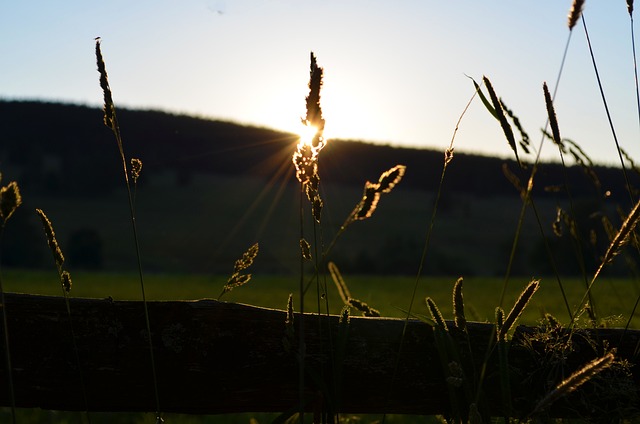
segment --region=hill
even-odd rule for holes
[[[290,273],[298,269],[299,189],[290,160],[297,141],[294,135],[267,129],[159,112],[122,109],[118,111],[127,156],[141,158],[144,165],[136,202],[145,269],[150,271],[229,273],[235,260],[254,241],[262,243],[257,269],[267,272]],[[63,247],[75,267],[102,268],[124,270],[133,268],[126,203],[117,148],[111,132],[103,125],[100,109],[74,105],[36,102],[0,101],[0,169],[4,175],[3,181],[18,180],[26,203],[7,227],[3,262],[10,266],[33,267],[50,266],[34,208],[43,208],[53,221]],[[332,257],[345,271],[412,274],[416,271],[442,168],[444,152],[375,145],[357,141],[332,140],[322,152],[320,173],[326,206],[322,216],[326,239],[330,239],[361,196],[364,180],[376,180],[381,172],[398,163],[407,165],[407,173],[400,186],[382,204],[372,220],[352,226],[338,244]],[[518,192],[504,174],[504,166],[525,182],[527,175],[514,161],[456,153],[447,171],[438,219],[432,238],[426,273],[454,275],[501,275],[505,269],[521,206]],[[543,231],[550,233],[557,206],[566,206],[566,197],[546,188],[567,183],[571,188],[587,246],[584,255],[598,255],[588,244],[590,229],[597,225],[601,244],[606,241],[599,219],[603,212],[629,202],[621,172],[615,168],[593,167],[600,186],[578,165],[564,169],[560,165],[544,163],[536,176],[535,193]],[[544,240],[534,216],[527,215],[522,233],[525,241],[516,258],[514,272],[530,275],[550,271],[544,259]],[[576,270],[570,241],[548,238],[569,274]],[[638,175],[632,174],[632,185],[638,186]],[[609,189],[611,197],[602,196]]]
[[[112,135],[102,123],[101,109],[75,105],[24,101],[0,101],[0,123],[3,133],[0,148],[0,168],[13,170],[23,186],[43,192],[58,192],[63,195],[99,195],[118,186],[120,169]],[[128,157],[142,158],[146,176],[172,173],[180,183],[187,184],[192,176],[198,174],[255,176],[268,179],[279,173],[290,171],[290,158],[297,141],[295,135],[273,130],[162,112],[120,109],[118,115]],[[407,165],[407,173],[402,186],[429,191],[434,190],[439,183],[444,152],[431,150],[400,148],[357,141],[332,140],[323,151],[321,177],[328,182],[361,186],[366,179],[376,178],[381,172],[398,163]],[[505,177],[502,169],[503,163],[517,174],[518,166],[513,160],[457,153],[446,178],[448,189],[457,192],[491,195],[513,194],[514,187]],[[570,167],[566,173],[559,164],[543,164],[536,180],[537,195],[545,195],[544,187],[568,181],[575,195],[589,195],[594,193],[592,182],[579,166]],[[613,195],[623,194],[624,181],[618,169],[595,167],[604,190],[611,190]]]

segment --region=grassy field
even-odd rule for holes
[[[299,187],[284,181],[266,184],[263,179],[197,175],[189,186],[180,187],[163,178],[150,178],[146,186],[140,188],[136,197],[137,221],[142,253],[143,268],[146,272],[217,273],[231,271],[235,259],[252,243],[260,242],[260,254],[254,268],[273,273],[291,272],[298,269],[299,211]],[[433,232],[426,272],[467,275],[501,275],[505,269],[521,205],[515,190],[512,196],[478,196],[467,193],[447,193]],[[413,274],[416,270],[435,193],[403,188],[401,183],[379,205],[375,215],[366,222],[352,224],[336,245],[331,258],[343,269],[369,268],[371,273]],[[98,234],[102,245],[103,270],[134,270],[135,253],[130,240],[130,225],[124,190],[119,190],[109,195],[92,198],[24,194],[24,205],[15,212],[27,228],[8,225],[6,247],[19,242],[26,243],[25,233],[30,234],[31,250],[39,250],[41,263],[36,266],[48,266],[50,258],[34,208],[42,208],[54,224],[58,241],[65,253],[70,252],[72,234],[87,228]],[[330,240],[361,197],[363,187],[325,184],[323,189],[326,194],[322,232],[326,240]],[[535,272],[536,264],[532,262],[532,252],[539,244],[539,230],[528,214],[522,231],[528,242],[520,244],[518,256],[526,272]],[[552,199],[541,199],[537,205],[548,228],[555,218],[556,204]],[[377,175],[365,175],[362,180],[377,178]]]
[[[416,278],[387,276],[351,276],[347,274],[343,276],[353,296],[379,310],[384,317],[406,317]],[[147,274],[145,278],[146,297],[150,300],[193,300],[207,298],[217,298],[228,277],[197,274]],[[137,273],[112,273],[78,272],[72,274],[73,286],[70,296],[100,298],[111,296],[117,300],[140,300],[140,289]],[[237,288],[224,296],[222,300],[278,309],[285,309],[289,292],[297,296],[298,278],[293,276],[273,276],[256,274],[247,286]],[[624,326],[640,292],[636,281],[604,278],[595,284],[593,290],[596,310],[601,318],[612,317],[611,326]],[[503,282],[501,278],[471,277],[464,279],[464,300],[468,318],[477,321],[493,321],[495,307],[499,305]],[[550,313],[564,323],[570,319],[555,277],[541,278],[541,286],[522,316],[520,322],[534,325],[546,313]],[[56,271],[8,270],[3,271],[3,284],[7,291],[24,293],[62,296]],[[428,315],[424,302],[426,296],[433,297],[447,320],[452,318],[451,293],[456,277],[423,278],[419,281],[413,312]],[[585,282],[574,278],[561,280],[571,308],[580,302],[585,290]],[[513,278],[508,284],[502,308],[509,310],[529,279]],[[342,304],[332,281],[328,275],[326,281],[330,312],[336,314],[340,312]],[[307,311],[317,311],[317,286],[312,282],[305,300]],[[634,316],[632,323],[633,328],[640,328],[640,317]],[[324,293],[322,280],[320,295]],[[294,308],[299,310],[297,299]]]

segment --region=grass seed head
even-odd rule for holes
[[[302,257],[306,260],[311,260],[312,258],[310,244],[306,241],[307,240],[303,238],[299,240]]]
[[[18,185],[14,180],[6,186],[0,188],[0,218],[4,227],[8,220],[22,203],[22,199]]]
[[[596,358],[587,364],[581,369],[575,372],[556,386],[555,389],[548,393],[536,406],[532,415],[534,415],[544,410],[557,400],[565,396],[574,391],[587,382],[600,372],[610,367],[613,363],[615,358],[613,353],[609,353],[601,358]]]
[[[561,325],[558,319],[553,316],[553,315],[549,313],[545,313],[545,319],[549,325],[550,326],[555,328],[556,327],[560,327]]]
[[[565,214],[562,208],[558,207],[557,206],[557,211],[556,218],[552,225],[553,233],[558,237],[562,237],[563,233],[563,229],[562,225]]]
[[[640,218],[640,201],[638,201],[633,208],[612,240],[602,260],[602,265],[609,263],[619,254],[625,245],[629,242],[631,234],[632,234]]]
[[[633,12],[633,5],[634,1],[632,0],[627,0],[627,6],[629,15],[632,16]]]
[[[400,181],[404,175],[406,171],[406,166],[402,165],[396,165],[396,166],[382,173],[379,179],[378,184],[377,190],[381,193],[389,193]]]
[[[339,323],[344,324],[349,324],[350,320],[350,309],[349,305],[345,305],[342,309],[340,314]]]
[[[425,300],[426,304],[433,319],[437,326],[446,331],[448,331],[447,325],[440,311],[435,302],[429,296]]]
[[[363,316],[368,317],[380,317],[380,312],[377,310],[371,307],[366,303],[357,299],[349,298],[348,300],[348,304],[358,310],[362,312]]]
[[[320,91],[323,81],[323,68],[318,66],[315,54],[311,51],[310,56],[310,69],[309,94],[306,98],[306,116],[304,123],[315,128],[316,132],[311,143],[314,149],[321,150],[324,146],[326,142],[323,137],[323,133],[325,122],[322,115],[322,111],[320,103]]]
[[[372,216],[377,207],[380,198],[380,194],[379,185],[368,181],[365,184],[363,196],[357,208],[355,215],[355,220],[363,220],[368,218]]]
[[[341,298],[344,304],[348,304],[351,298],[351,294],[337,266],[334,262],[329,262],[327,265],[329,272]]]
[[[568,16],[568,26],[571,31],[581,16],[585,0],[574,0]]]
[[[489,79],[484,75],[483,81],[489,93],[494,109],[496,113],[496,117],[500,123],[504,133],[509,145],[515,154],[516,159],[520,164],[519,156],[517,150],[515,139],[511,126],[507,120],[503,108],[502,103],[499,99]]]
[[[444,158],[445,156],[444,163],[446,167],[453,159],[454,155],[454,148],[452,147],[445,150]]]
[[[104,115],[104,121],[105,125],[115,131],[116,126],[115,123],[115,108],[108,79],[106,68],[101,51],[100,44],[100,40],[99,36],[96,40],[96,45],[95,50],[98,70],[100,77],[100,85],[103,91],[104,103],[103,109]]]
[[[141,160],[137,158],[132,158],[131,161],[131,176],[134,183],[134,184],[138,182],[137,181],[141,173],[142,169],[142,165],[143,165]]]
[[[40,218],[44,229],[48,244],[53,256],[57,266],[60,268],[63,266],[65,259],[61,249],[57,241],[53,227],[51,222],[46,215],[41,209],[35,209]]]
[[[245,252],[244,252],[242,257],[235,262],[234,271],[237,272],[241,271],[250,267],[253,263],[258,254],[259,250],[259,244],[255,243]]]
[[[453,301],[454,323],[457,328],[463,331],[467,332],[466,325],[466,320],[464,311],[463,292],[462,294],[463,283],[463,279],[461,276],[454,285],[453,294]]]
[[[243,274],[242,271],[243,271],[252,265],[258,253],[259,249],[258,243],[256,243],[243,253],[243,257],[235,261],[233,274],[229,278],[227,282],[223,287],[222,293],[218,296],[218,300],[225,294],[237,287],[244,285],[250,281],[252,277],[252,274]]]
[[[562,148],[562,142],[554,106],[553,101],[546,82],[543,82],[543,89],[546,107],[553,138],[552,138],[556,145]]]
[[[294,344],[294,318],[293,299],[293,295],[294,294],[290,293],[288,298],[287,305],[287,312],[285,322],[285,334],[283,339],[283,343],[285,350],[287,353],[291,351]]]
[[[519,144],[522,149],[526,154],[530,153],[530,139],[528,133],[524,129],[521,123],[519,118],[515,115],[516,114],[505,105],[504,99],[500,99],[500,102],[505,113],[512,121],[516,128],[519,132],[522,138]]]
[[[323,202],[318,193],[316,192],[313,198],[312,203],[312,214],[317,223],[321,223],[321,214],[323,206]]]
[[[499,330],[499,338],[504,339],[528,304],[533,295],[539,289],[539,280],[532,280],[522,292],[509,313],[505,319],[503,324]]]
[[[70,292],[72,286],[72,282],[71,277],[69,272],[65,270],[66,271],[63,271],[60,277],[62,286],[66,293]]]
[[[317,174],[317,157],[313,152],[311,146],[304,144],[299,144],[297,149],[292,158],[296,171],[296,176],[300,183],[306,184],[313,175]]]
[[[504,310],[500,307],[496,307],[495,311],[496,321],[496,326],[498,330],[497,335],[498,340],[505,340],[506,338],[506,334],[503,334],[501,330],[503,328],[504,324]]]

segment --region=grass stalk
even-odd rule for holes
[[[157,375],[149,314],[147,304],[141,258],[139,237],[137,231],[135,210],[129,178],[129,172],[123,146],[122,138],[117,119],[115,106],[108,80],[107,72],[100,48],[100,38],[96,38],[96,47],[95,47],[98,70],[100,75],[100,84],[103,91],[104,99],[104,124],[111,129],[115,137],[123,169],[123,173],[126,189],[136,257],[137,268],[139,279],[144,312],[146,329],[148,340],[150,360],[153,382],[156,411],[156,422],[159,423],[163,422],[160,404]]]
[[[613,353],[609,353],[604,356],[593,360],[561,382],[541,400],[539,401],[534,410],[530,415],[535,415],[539,414],[549,407],[557,400],[571,393],[587,382],[597,374],[610,367],[615,359]]]
[[[431,216],[429,220],[420,260],[418,267],[406,316],[401,339],[398,355],[399,358],[402,349],[402,345],[406,331],[407,326],[413,310],[419,284],[424,268],[431,239],[431,237],[435,224],[439,203],[443,190],[446,171],[454,156],[454,143],[457,132],[464,116],[478,93],[477,89],[467,103],[464,108],[456,123],[449,146],[445,151],[442,170]]]
[[[13,370],[11,358],[7,307],[5,299],[5,293],[2,281],[2,252],[4,231],[7,223],[10,218],[22,203],[22,199],[18,185],[14,180],[7,185],[0,188],[0,300],[2,307],[2,321],[4,337],[5,357],[5,363],[7,374],[7,381],[10,399],[12,423],[16,424],[16,409],[15,390],[13,380]]]
[[[578,317],[585,306],[585,302],[591,293],[591,290],[595,282],[606,265],[610,263],[615,257],[629,241],[635,228],[640,220],[640,199],[635,205],[627,217],[611,242],[589,284],[579,304],[578,309],[573,315],[570,322],[569,327],[572,327],[575,322],[575,319]]]
[[[392,390],[396,382],[396,377],[403,349],[408,324],[413,312],[413,308],[416,300],[419,283],[423,272],[430,244],[432,234],[437,214],[439,203],[442,193],[446,171],[454,156],[454,142],[462,120],[476,96],[478,95],[479,90],[475,90],[463,110],[456,123],[449,146],[445,151],[443,165],[431,215],[427,228],[420,260],[416,274],[409,304],[405,318],[403,328],[395,361],[393,374],[388,386],[388,391]],[[384,415],[382,421],[384,424],[386,420],[386,415]]]
[[[304,323],[304,318],[305,306],[304,302],[305,286],[305,274],[304,270],[305,260],[304,255],[300,255],[300,268],[299,291],[299,303],[300,311],[298,337],[298,352],[299,378],[298,382],[299,386],[299,419],[300,423],[304,423],[304,415],[305,397],[304,393],[305,377],[305,359],[306,355]],[[304,201],[303,197],[305,196],[303,183],[301,183],[299,211],[300,209],[300,240],[304,240]]]
[[[622,172],[624,177],[627,191],[629,195],[630,203],[633,204],[633,196],[631,187],[623,157],[611,115],[601,79],[599,73],[598,68],[588,32],[584,14],[582,14],[582,22],[585,35],[597,82],[603,105],[604,106],[607,118],[618,155],[620,160]]]
[[[4,340],[3,338],[5,353],[5,365],[7,372],[7,383],[9,392],[12,424],[16,424],[16,407],[15,394],[13,380],[13,371],[10,350],[10,341],[8,327],[7,306],[5,300],[5,293],[2,281],[2,257],[3,239],[5,224],[4,226],[4,220],[1,226],[0,224],[0,302],[2,305],[2,311]]]
[[[505,274],[502,292],[500,297],[499,306],[502,308],[512,268],[514,259],[522,228],[524,221],[524,217],[527,206],[531,205],[533,211],[542,236],[545,241],[545,248],[551,260],[552,267],[564,301],[569,317],[573,315],[560,277],[549,245],[546,241],[544,228],[534,201],[531,195],[531,191],[533,187],[534,178],[537,172],[545,137],[544,133],[550,124],[548,116],[544,126],[545,130],[541,137],[523,198],[523,202],[518,220],[514,237]],[[569,17],[569,26],[570,30],[566,41],[551,100],[555,99],[565,64],[571,39],[572,29],[581,13],[584,1],[575,0],[573,4]],[[496,113],[485,100],[485,105],[497,120]],[[481,88],[474,82],[477,90]]]
[[[300,139],[292,158],[296,171],[296,176],[300,184],[300,241],[308,244],[304,237],[304,223],[305,219],[303,198],[305,194],[311,204],[311,210],[314,220],[314,247],[317,253],[318,238],[315,225],[320,223],[323,204],[319,191],[320,178],[318,171],[318,160],[319,154],[326,144],[323,134],[325,124],[320,103],[320,91],[323,81],[323,69],[318,66],[315,54],[310,52],[310,74],[308,86],[310,92],[306,97],[306,116],[302,120],[302,124],[312,130],[313,134],[310,139]],[[304,385],[305,363],[304,328],[304,306],[305,286],[304,271],[305,253],[301,250],[300,261],[300,280],[299,285],[300,311],[299,352],[300,356],[299,361],[300,409],[299,416],[300,422],[304,423]],[[318,279],[318,266],[316,266],[316,279]],[[320,309],[320,299],[318,299],[318,309]],[[319,293],[319,280],[317,289]]]
[[[86,387],[80,359],[79,350],[77,344],[76,336],[74,328],[69,298],[69,294],[72,284],[70,275],[68,271],[64,270],[63,266],[65,259],[61,249],[56,238],[52,223],[46,215],[41,209],[35,209],[41,220],[47,240],[61,284],[60,287],[62,291],[68,318],[71,337],[81,386],[85,408],[85,415],[89,424],[91,421],[88,405],[88,400],[86,394]]]

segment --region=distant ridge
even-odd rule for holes
[[[21,185],[40,191],[87,195],[104,193],[120,183],[120,169],[112,135],[102,122],[102,111],[98,108],[68,104],[28,101],[14,101],[0,100],[0,126],[2,130],[0,146],[0,171],[16,173],[12,177],[20,180]],[[142,158],[146,174],[173,173],[186,185],[193,175],[200,173],[269,177],[280,174],[294,180],[290,159],[296,142],[295,135],[269,129],[155,111],[119,109],[118,114],[127,156]],[[326,182],[362,185],[367,180],[377,179],[381,172],[399,163],[407,165],[407,173],[401,187],[425,190],[437,189],[442,171],[443,152],[372,144],[359,141],[332,140],[322,153],[320,176]],[[525,182],[528,174],[519,171],[515,161],[476,155],[456,153],[445,178],[445,190],[490,195],[515,194],[515,187],[504,177],[503,164]],[[536,179],[535,189],[538,195],[546,195],[545,187],[564,184],[565,173],[559,164],[543,164]],[[625,196],[624,181],[619,170],[614,168],[594,167],[604,190],[610,190],[615,197]],[[579,166],[567,169],[566,176],[574,195],[593,195],[596,189]],[[634,185],[640,180],[634,174]]]

